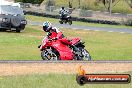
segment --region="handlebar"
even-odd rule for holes
[[[49,41],[57,40],[57,38],[56,38],[51,39],[50,37]]]

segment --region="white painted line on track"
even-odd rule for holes
[[[123,34],[126,32],[119,32]]]
[[[113,31],[107,31],[110,32],[115,32]]]
[[[92,30],[95,31],[101,31],[99,30]]]

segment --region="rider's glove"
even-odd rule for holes
[[[53,38],[53,40],[57,40],[59,38],[54,37],[56,38]]]
[[[40,48],[42,46],[40,45],[37,47]]]

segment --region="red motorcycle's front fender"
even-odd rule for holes
[[[73,46],[74,45],[81,40],[79,39],[81,38],[73,38],[71,42],[72,42]]]
[[[45,47],[53,45],[51,44],[53,43],[48,41],[50,40],[46,37],[45,37],[42,42],[41,47],[40,45],[40,50],[41,52],[44,48],[45,50]]]

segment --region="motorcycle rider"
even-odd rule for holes
[[[46,32],[48,32],[47,35],[49,39],[60,39],[64,37],[64,36],[60,30],[59,32],[59,29],[55,27],[52,27],[51,23],[47,21],[43,23],[43,30]]]
[[[46,32],[48,32],[47,35],[48,38],[51,39],[55,40],[60,39],[61,41],[67,45],[71,46],[72,47],[73,47],[74,50],[77,50],[77,46],[76,48],[73,44],[72,46],[72,43],[69,39],[65,38],[64,37],[63,33],[61,31],[60,32],[58,28],[54,27],[52,27],[51,23],[47,21],[43,23],[43,30]]]
[[[65,44],[68,45],[69,47],[72,48],[74,53],[75,53],[75,55],[78,55],[78,53],[80,53],[80,50],[75,45],[72,44],[71,40],[70,40],[64,37],[64,36],[62,32],[58,30],[58,28],[55,27],[52,27],[51,23],[47,21],[43,23],[43,29],[45,32],[48,32],[46,37],[44,38],[45,41],[45,38],[47,38],[52,41],[52,40],[56,40],[59,39],[60,41],[63,42],[63,44]],[[40,50],[42,49],[42,45],[38,46],[38,48],[40,48]],[[78,57],[77,60],[81,60],[81,57]],[[79,54],[80,55],[80,54]]]
[[[73,43],[69,42],[71,41],[65,38],[64,37],[63,33],[61,31],[60,32],[58,28],[54,27],[51,26],[53,25],[49,22],[47,21],[43,23],[43,30],[46,32],[48,32],[47,35],[48,38],[51,39],[55,40],[60,39],[62,40],[60,41],[62,41],[67,44],[70,45]],[[62,38],[63,38],[64,39],[62,39]]]
[[[67,15],[68,15],[68,11],[64,9],[66,8],[62,7],[59,12],[61,19],[60,17],[61,20],[66,19]]]

